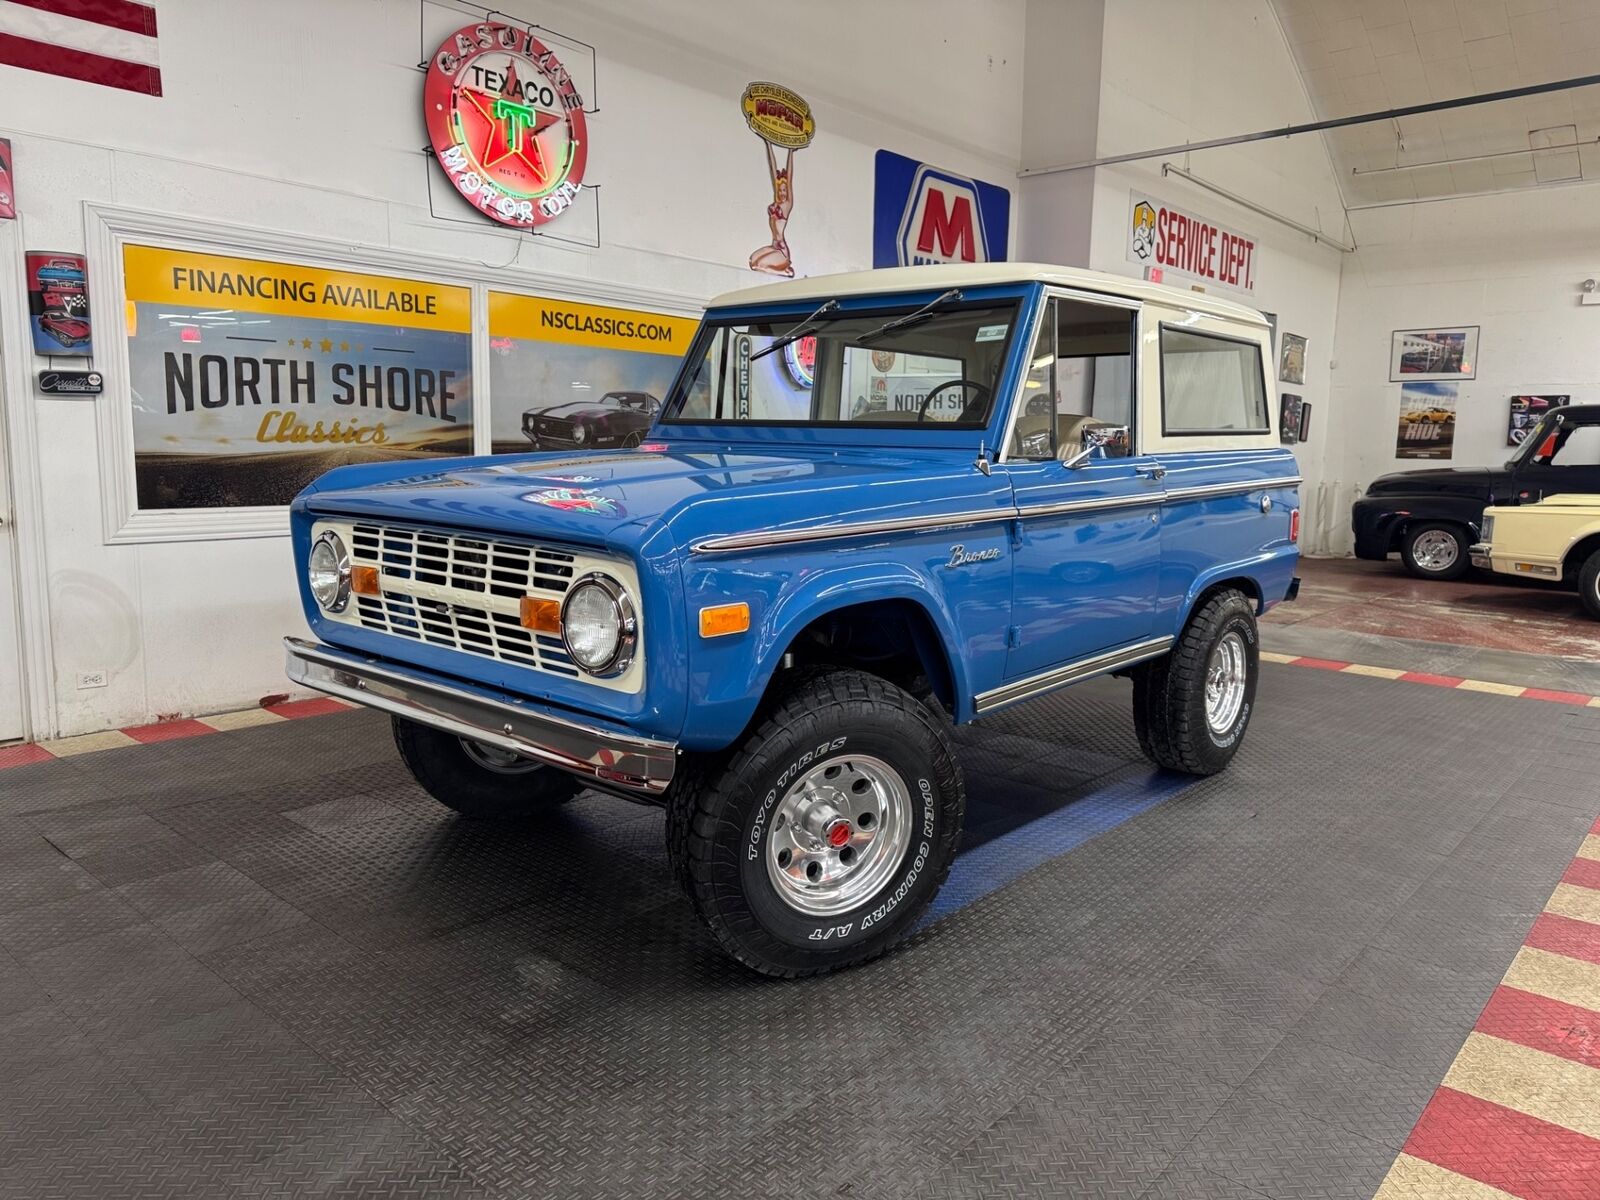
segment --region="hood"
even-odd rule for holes
[[[1366,495],[1409,494],[1455,495],[1477,498],[1489,497],[1493,480],[1498,475],[1504,475],[1505,471],[1487,468],[1444,468],[1406,471],[1387,474],[1374,481],[1367,490]]]
[[[598,416],[624,411],[619,405],[604,405],[592,400],[564,401],[553,405],[531,407],[525,410],[524,416],[531,415],[538,417],[555,417],[567,419],[580,415],[591,415]]]
[[[627,549],[642,542],[654,528],[667,524],[681,547],[705,537],[836,521],[932,515],[1009,504],[1009,489],[1002,476],[986,477],[972,467],[971,453],[947,450],[920,452],[705,447],[705,443],[652,444],[649,450],[548,453],[455,460],[419,475],[413,462],[339,468],[322,477],[297,499],[296,506],[312,513],[422,523]]]

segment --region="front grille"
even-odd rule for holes
[[[355,595],[356,619],[366,628],[566,676],[579,676],[558,636],[534,633],[520,625],[520,602],[525,595],[562,599],[575,575],[575,555],[548,547],[397,526],[357,523],[352,528],[351,563],[378,566],[382,580],[381,595]]]

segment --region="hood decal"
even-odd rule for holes
[[[618,516],[625,515],[625,511],[615,499],[598,492],[580,488],[548,488],[522,495],[525,502],[543,505],[564,511],[602,514]]]

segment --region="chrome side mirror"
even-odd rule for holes
[[[1128,426],[1101,425],[1086,427],[1082,433],[1081,449],[1063,461],[1063,465],[1069,469],[1077,469],[1084,465],[1100,452],[1099,457],[1125,457],[1129,453],[1130,441],[1130,431]]]

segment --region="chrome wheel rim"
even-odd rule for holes
[[[470,761],[486,770],[499,774],[518,775],[541,769],[542,764],[513,752],[460,737],[459,742]]]
[[[898,772],[883,760],[868,756],[840,755],[815,765],[792,785],[772,813],[764,850],[768,877],[781,900],[793,910],[812,917],[843,913],[865,902],[890,880],[904,859],[911,837],[911,792]]]
[[[1459,546],[1456,538],[1444,530],[1427,530],[1417,536],[1413,543],[1412,554],[1417,565],[1428,571],[1444,571],[1454,565],[1459,555]]]
[[[1214,734],[1222,734],[1231,729],[1243,705],[1246,687],[1248,660],[1243,638],[1236,632],[1228,632],[1214,649],[1209,659],[1206,680],[1206,715],[1209,728]]]

